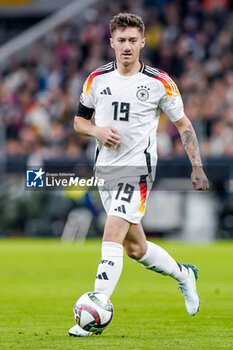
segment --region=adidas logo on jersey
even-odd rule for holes
[[[102,281],[102,279],[106,280],[110,280],[109,279],[106,273],[106,272],[104,272],[102,273],[97,275],[96,277],[97,279],[101,279]]]
[[[100,94],[105,95],[112,95],[111,91],[109,87],[108,87],[101,92],[100,93]]]
[[[114,211],[118,211],[123,213],[126,214],[125,205],[122,205],[114,209]]]

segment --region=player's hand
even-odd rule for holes
[[[196,166],[192,168],[194,169],[193,170],[191,176],[191,180],[193,185],[193,189],[196,190],[202,191],[210,189],[209,188],[209,183],[207,178],[201,166]]]
[[[96,125],[95,133],[95,137],[105,146],[109,148],[113,147],[121,142],[121,137],[117,134],[117,130],[113,127],[112,126],[104,127],[97,127]]]

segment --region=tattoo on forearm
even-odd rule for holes
[[[192,125],[191,124],[187,126],[186,130],[181,133],[181,139],[186,152],[189,157],[192,164],[195,165],[201,166],[201,161],[199,149],[196,135]]]

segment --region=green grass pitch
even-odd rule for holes
[[[136,350],[165,349],[174,350],[189,349],[202,350],[233,349],[233,242],[221,242],[208,245],[189,245],[182,243],[163,241],[155,241],[169,252],[179,262],[195,264],[200,270],[199,274],[198,287],[201,300],[201,311],[193,318],[186,313],[182,293],[178,291],[176,281],[147,270],[125,256],[123,273],[111,299],[114,306],[114,317],[110,326],[102,335],[88,338],[76,338],[68,336],[68,330],[74,323],[72,312],[73,305],[80,295],[87,291],[92,291],[100,254],[101,240],[89,240],[83,244],[62,244],[57,240],[0,240],[0,350],[14,349],[31,350],[38,349],[61,350],[77,349],[94,350],[129,349]]]

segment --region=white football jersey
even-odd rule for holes
[[[92,72],[84,84],[80,100],[79,110],[77,115],[90,120],[93,110],[95,111],[95,124],[101,127],[108,126],[112,126],[116,128],[118,133],[121,137],[121,143],[109,149],[97,141],[97,147],[96,166],[111,167],[119,166],[146,167],[149,175],[151,168],[157,164],[157,158],[156,131],[158,126],[160,111],[164,111],[171,121],[175,122],[184,116],[183,103],[179,92],[176,85],[167,73],[150,67],[142,63],[140,71],[136,74],[132,76],[122,76],[118,71],[114,61]],[[142,174],[141,170],[138,171]]]

